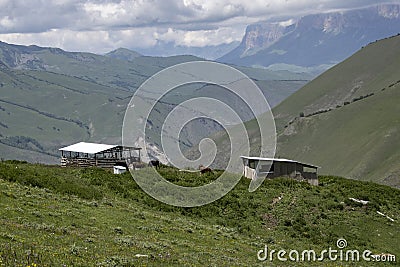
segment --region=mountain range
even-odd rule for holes
[[[135,48],[135,52],[136,51],[144,55],[151,56],[163,56],[163,57],[175,55],[194,55],[201,58],[209,60],[214,60],[221,57],[237,47],[240,43],[239,41],[235,41],[228,43],[224,43],[217,45],[208,45],[201,47],[197,46],[193,46],[177,45],[172,42],[158,40],[156,44],[150,47],[146,48]]]
[[[319,73],[340,62],[371,42],[400,33],[400,4],[382,4],[374,6],[352,10],[308,15],[300,18],[295,18],[282,22],[267,22],[254,24],[247,27],[246,32],[239,46],[230,52],[218,59],[218,61],[240,65],[265,67],[272,69],[283,69]]]
[[[35,162],[58,163],[58,148],[80,141],[87,141],[117,144],[121,142],[121,132],[124,113],[130,99],[135,91],[144,81],[157,72],[175,64],[203,59],[191,56],[153,57],[143,56],[127,49],[119,49],[103,56],[89,53],[68,52],[58,48],[14,45],[0,42],[0,125],[0,157],[6,159],[20,159]],[[243,67],[239,69],[247,74],[258,84],[270,101],[270,105],[276,105],[311,79],[310,75],[297,74],[284,71],[272,71]],[[195,86],[185,88],[183,92],[178,92],[156,107],[158,114],[167,114],[179,101],[202,92]],[[212,131],[215,125],[206,125],[203,123],[190,127],[182,136],[182,142],[187,146],[198,141],[200,137],[197,133],[205,136],[204,129]],[[154,116],[149,123],[156,127],[162,125],[163,116]],[[220,94],[220,98],[225,98],[228,103],[230,98]],[[209,93],[213,89],[209,86],[205,88]],[[155,132],[150,131],[150,135],[157,136]]]

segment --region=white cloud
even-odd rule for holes
[[[201,47],[209,45],[217,45],[223,43],[229,43],[240,40],[242,37],[243,33],[235,29],[227,28],[221,28],[214,30],[186,31],[169,28],[165,30],[152,27],[140,28],[106,31],[102,30],[96,31],[51,30],[43,33],[18,33],[0,34],[0,40],[10,43],[16,43],[26,45],[35,44],[41,46],[59,47],[69,51],[83,51],[99,53],[105,53],[120,47],[139,48],[144,48],[154,46],[157,41],[174,42],[176,45]]]
[[[279,25],[285,27],[289,26],[295,23],[295,20],[294,19],[290,19],[288,20],[279,22]]]
[[[47,32],[39,33],[22,33],[0,34],[0,40],[10,43],[16,43],[24,45],[28,45],[35,44],[41,46],[59,47],[69,51],[82,51],[100,53],[105,53],[120,47],[148,47],[154,45],[156,41],[154,40],[153,35],[154,29],[150,28],[143,29],[135,29],[112,31],[83,31],[61,30],[51,30]]]
[[[2,18],[1,17],[0,24],[0,28],[9,29],[11,29],[14,25],[13,19],[12,21],[9,17],[10,16],[6,16]]]
[[[210,30],[202,30],[192,31],[176,30],[169,28],[164,32],[155,32],[153,35],[155,39],[167,42],[175,42],[176,45],[188,46],[203,47],[209,45],[218,45],[224,43],[229,43],[241,40],[243,33],[242,31],[234,28],[222,27],[221,28]]]

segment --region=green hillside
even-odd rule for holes
[[[364,96],[379,91],[384,88],[391,87],[400,80],[399,69],[400,71],[399,50],[400,36],[389,38],[372,43],[359,51],[352,56],[341,63],[333,67],[309,83],[290,97],[274,108],[278,124],[281,128],[294,118],[299,116],[299,112],[303,112],[307,115],[317,111],[336,108],[337,105],[342,105],[346,102],[351,102],[356,98]]]
[[[129,173],[114,175],[108,171],[94,168],[80,169],[28,164],[20,162],[0,162],[0,266],[294,266],[292,261],[281,262],[275,256],[273,261],[260,262],[256,253],[267,245],[269,249],[289,251],[293,249],[300,251],[313,249],[319,254],[323,249],[336,248],[336,242],[340,237],[347,240],[347,249],[363,251],[369,249],[374,254],[389,253],[397,256],[397,263],[400,252],[400,190],[386,186],[334,177],[321,177],[318,187],[288,179],[267,180],[256,192],[248,193],[249,180],[244,179],[225,197],[206,206],[194,208],[178,208],[162,204],[145,194],[136,184]],[[183,173],[171,168],[160,168],[162,175],[176,184],[191,186],[212,181],[216,176],[200,176],[196,173]],[[365,266],[371,264],[362,260],[358,262],[331,262],[326,259],[322,262],[297,262],[295,266]],[[355,198],[370,201],[366,206],[348,199]],[[374,263],[374,266],[395,266],[396,263]],[[378,211],[390,217],[393,221],[379,214]]]
[[[332,173],[361,180],[369,180],[400,187],[400,107],[399,103],[400,95],[400,86],[395,86],[367,98],[322,114],[295,120],[279,137],[278,154],[291,158],[296,158],[322,166],[320,173]]]
[[[320,173],[341,176],[360,180],[373,181],[393,186],[400,187],[400,74],[400,36],[395,36],[371,44],[362,49],[351,57],[327,71],[294,93],[273,109],[277,131],[278,132],[276,157],[295,159],[300,161],[309,162],[321,167]],[[255,120],[244,124],[250,133],[250,138],[253,150],[259,143],[259,134]],[[229,155],[226,135],[220,135],[213,136],[218,146],[222,149],[221,155]],[[221,157],[216,159],[217,165],[227,160]]]
[[[274,109],[280,131],[277,155],[312,162],[322,167],[321,173],[338,175],[361,180],[370,180],[394,186],[400,186],[400,88],[400,36],[396,36],[369,45],[345,61],[325,73],[305,86]]]
[[[36,157],[39,162],[55,162],[54,155],[58,156],[56,149],[62,145],[66,145],[79,140],[86,140],[90,139],[112,141],[119,140],[119,132],[113,128],[120,125],[125,106],[130,96],[128,92],[116,89],[111,92],[111,88],[65,75],[41,71],[0,69],[1,89],[2,93],[0,97],[0,141],[4,146],[8,146],[8,150],[14,150],[11,154],[1,149],[1,158],[22,158],[28,160],[32,160],[31,156],[36,153],[48,155],[44,158]]]

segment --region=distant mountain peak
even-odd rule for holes
[[[119,48],[105,54],[105,56],[118,59],[124,60],[131,61],[139,57],[143,56],[143,55],[135,51],[125,48]]]
[[[245,48],[241,55],[243,55],[255,53],[258,50],[269,47],[278,40],[284,35],[284,30],[287,28],[278,23],[271,23],[273,24],[267,23],[269,24],[257,24],[251,25],[247,27],[245,35],[243,39]]]

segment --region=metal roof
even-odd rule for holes
[[[78,152],[83,153],[94,154],[99,153],[112,148],[119,147],[116,145],[111,145],[95,143],[80,142],[75,144],[65,147],[58,149],[61,151]]]
[[[288,159],[276,158],[272,158],[254,157],[244,156],[240,156],[241,158],[253,160],[266,161],[284,162],[288,162],[293,163],[300,164],[306,167],[315,168],[319,168],[321,167],[317,166],[301,162]]]

